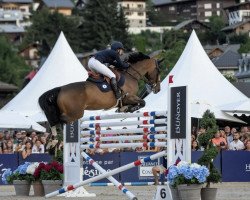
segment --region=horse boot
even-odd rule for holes
[[[121,98],[121,94],[119,89],[118,88],[116,78],[112,77],[114,78],[111,78],[111,86],[113,91],[114,91],[116,99],[120,99]]]

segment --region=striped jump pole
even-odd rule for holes
[[[125,187],[113,177],[111,176],[107,177],[107,179],[111,182],[120,190],[130,198],[128,199],[134,200],[138,200],[134,194],[133,194]],[[90,157],[84,152],[81,153],[81,154],[89,163],[90,164],[96,169],[102,173],[102,174],[108,172],[104,169],[98,164]]]
[[[93,130],[81,131],[81,135],[85,136],[94,135],[111,134],[119,134],[136,133],[154,133],[162,131],[166,131],[167,130],[167,126],[162,126],[160,127],[146,127],[142,128],[126,129],[120,129],[104,130],[96,131],[98,130]]]
[[[159,134],[153,135],[155,134],[150,134],[146,135],[147,134],[143,135],[139,135],[125,136],[116,136],[100,137],[99,136],[91,138],[89,137],[79,139],[82,141],[80,142],[86,142],[105,141],[118,141],[135,140],[142,140],[146,139],[150,140],[157,139],[167,139],[167,134]]]
[[[81,118],[81,121],[92,121],[97,120],[114,119],[124,118],[139,117],[145,117],[162,116],[166,116],[167,118],[167,111],[154,111],[150,112],[144,112],[128,113],[121,113],[109,115],[90,116],[83,116],[85,117]]]
[[[91,144],[81,145],[80,147],[83,149],[88,149],[109,148],[125,148],[142,147],[165,147],[167,146],[167,142],[144,142],[142,143],[118,143],[102,144],[101,143]]]
[[[89,128],[106,127],[122,126],[137,125],[142,125],[159,124],[167,124],[167,118],[163,119],[157,119],[145,120],[135,121],[137,120],[131,121],[115,122],[111,122],[95,123],[90,123],[86,124],[82,123],[81,126],[81,128]]]
[[[152,155],[136,161],[120,167],[105,173],[99,175],[91,178],[87,180],[76,183],[77,184],[67,186],[60,189],[51,193],[47,194],[45,197],[47,198],[55,196],[66,192],[71,190],[75,190],[77,188],[90,183],[95,182],[102,179],[116,174],[127,170],[137,166],[139,166],[146,162],[149,162],[153,160],[157,159],[166,155],[167,153],[167,151],[163,151]]]

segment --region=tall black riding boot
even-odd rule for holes
[[[117,86],[117,83],[116,78],[111,78],[111,86],[115,94],[116,99],[120,99],[121,98],[121,94]]]

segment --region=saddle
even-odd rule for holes
[[[85,80],[93,83],[98,87],[100,91],[105,92],[113,91],[112,90],[110,83],[110,78],[107,77],[99,73],[94,72],[92,71],[88,71],[88,75],[89,75],[88,79],[87,80]],[[115,72],[117,82],[117,86],[120,88],[124,85],[125,81],[125,77],[121,72],[120,74],[117,70],[111,69],[114,74]]]

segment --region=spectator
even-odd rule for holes
[[[167,166],[167,161],[165,157],[163,157],[163,164],[161,165],[155,166],[152,168],[152,172],[154,177],[154,185],[159,185],[159,180],[158,173],[159,175],[161,174],[165,174],[167,169],[166,170]]]
[[[32,143],[29,139],[27,142],[26,140],[25,146],[22,152],[22,158],[25,159],[29,156],[31,155],[32,151]]]
[[[0,131],[0,149],[1,153],[3,153],[4,143],[4,133]]]
[[[193,140],[192,143],[192,151],[198,151],[199,150],[199,146],[197,141],[195,140]]]
[[[246,150],[245,148],[246,151],[250,151],[250,139],[248,139],[246,143]]]
[[[46,137],[45,136],[41,136],[40,138],[41,142],[44,146],[44,149],[46,149],[47,143]]]
[[[227,140],[226,142],[225,138],[221,137],[220,132],[221,131],[217,131],[215,134],[214,138],[212,140],[213,145],[220,149],[226,149],[227,147]]]
[[[48,140],[50,133],[46,132],[42,135],[47,139],[45,140]]]
[[[223,137],[227,142],[227,138],[226,134],[224,130],[220,130],[219,133],[220,131],[220,137]]]
[[[9,131],[5,131],[4,133],[4,137],[5,141],[12,140],[13,142],[13,138],[10,132]]]
[[[11,140],[9,140],[5,143],[3,153],[6,154],[10,154],[14,152],[13,145],[13,141]]]
[[[32,131],[30,135],[32,142],[34,138],[37,138],[37,134],[34,130],[33,133]],[[34,144],[34,143],[33,142],[33,144]]]
[[[35,143],[32,148],[32,153],[44,153],[44,146],[41,142],[41,140],[37,139]]]
[[[235,132],[233,136],[233,140],[229,145],[229,149],[232,150],[241,150],[245,149],[245,147],[242,141],[240,141],[240,135],[237,131],[236,134]]]
[[[14,146],[13,147],[15,152],[17,152],[21,150],[22,148],[22,141],[23,143],[22,133],[20,132],[16,132],[14,142],[13,141]]]
[[[224,129],[226,136],[227,140],[227,144],[230,144],[233,140],[233,136],[231,132],[231,130],[229,126],[226,126]]]

